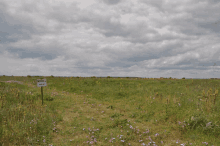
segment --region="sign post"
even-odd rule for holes
[[[42,106],[43,104],[43,86],[44,86],[48,85],[46,83],[46,79],[37,79],[37,86],[40,87],[41,87],[41,91],[42,99]]]

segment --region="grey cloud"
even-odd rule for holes
[[[121,2],[121,0],[99,0],[100,2],[104,2],[106,4],[111,5],[115,5]]]
[[[38,58],[44,61],[47,60],[52,60],[54,59],[59,55],[55,52],[51,52],[45,53],[47,52],[42,52],[41,50],[37,51],[38,50],[30,50],[26,49],[12,48],[14,49],[9,48],[8,50],[7,48],[7,52],[8,52],[21,59],[30,58],[34,59],[37,58]]]

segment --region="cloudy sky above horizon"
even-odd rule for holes
[[[159,0],[155,1],[149,0],[58,0],[0,0],[0,62],[1,66],[0,75],[5,75],[24,76],[28,75],[59,76],[75,76],[88,77],[92,76],[103,77],[109,76],[116,77],[167,77],[180,78],[184,77],[189,78],[219,78],[220,68],[220,0],[186,0],[182,1],[166,0]]]

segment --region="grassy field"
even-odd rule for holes
[[[43,104],[42,106],[41,88],[37,86],[36,80],[42,77],[26,77],[0,76],[0,91],[1,96],[0,103],[0,145],[4,146],[11,145],[40,145],[57,146],[61,145],[66,146],[72,145],[79,146],[88,145],[107,146],[114,145],[123,146],[152,145],[163,146],[190,145],[194,146],[207,145],[220,145],[220,130],[219,126],[220,120],[220,101],[218,92],[220,80],[200,79],[153,79],[107,78],[86,78],[76,77],[72,78],[54,77],[46,77],[47,82],[47,86],[43,88]],[[10,80],[19,81],[21,82],[5,82]]]

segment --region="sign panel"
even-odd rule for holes
[[[46,82],[46,79],[37,79],[37,82]]]
[[[47,82],[37,82],[37,86],[40,87],[48,85],[45,83]]]
[[[37,79],[37,86],[40,87],[47,86],[46,81],[46,79]]]

